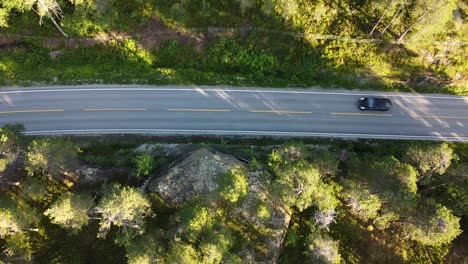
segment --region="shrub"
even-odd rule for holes
[[[147,154],[139,154],[135,159],[136,166],[137,170],[137,176],[148,176],[155,168],[155,161],[151,155]]]
[[[251,74],[258,77],[272,74],[278,70],[278,62],[276,57],[263,50],[256,50],[251,44],[247,47],[242,46],[232,39],[222,38],[212,46],[208,52],[207,63],[214,70],[225,73],[240,73]]]
[[[225,174],[218,178],[219,192],[221,198],[232,203],[237,202],[239,198],[245,196],[247,193],[248,188],[248,184],[247,173],[245,169],[241,168],[236,168]]]

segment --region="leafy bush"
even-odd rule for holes
[[[238,199],[246,195],[248,190],[248,184],[247,173],[245,169],[239,168],[235,168],[229,172],[224,174],[218,178],[219,192],[221,198],[232,203],[238,202]]]
[[[185,232],[185,234],[190,241],[195,241],[198,236],[204,231],[211,229],[214,224],[215,224],[215,220],[211,212],[212,210],[204,205],[198,201],[191,201],[185,205],[177,214],[177,219],[180,223]]]
[[[253,46],[243,47],[233,40],[225,38],[220,38],[208,51],[207,63],[212,69],[219,72],[234,73],[240,72],[246,74],[251,74],[259,77],[272,74],[278,70],[278,63],[277,58],[269,54],[265,51],[257,51]]]
[[[155,161],[153,157],[151,155],[147,154],[139,154],[135,159],[136,166],[137,170],[137,176],[148,176],[155,168]]]
[[[187,47],[182,45],[179,41],[175,40],[171,40],[164,43],[161,48],[157,49],[154,53],[156,58],[156,66],[163,67],[188,68],[196,66],[196,63],[199,59],[198,52],[191,47]]]

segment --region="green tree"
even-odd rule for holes
[[[320,211],[330,211],[334,210],[338,203],[333,187],[323,181],[318,170],[306,160],[311,156],[308,150],[301,144],[292,143],[281,146],[279,149],[271,152],[268,163],[275,177],[271,190],[273,195],[283,203],[289,210],[295,207],[298,211],[302,211],[312,205],[316,206]],[[315,164],[320,163],[316,160]]]
[[[273,0],[262,0],[261,8],[262,12],[266,14],[267,15],[272,15],[275,11],[275,1]]]
[[[167,257],[166,258],[166,262],[169,263],[190,264],[196,264],[200,263],[200,257],[197,251],[190,244],[186,244],[182,242],[179,242],[174,244]]]
[[[330,237],[326,235],[316,234],[318,233],[312,233],[308,238],[308,248],[306,253],[310,259],[314,263],[341,263],[341,256],[339,253],[339,245],[337,241],[335,241]]]
[[[2,173],[12,161],[16,159],[21,148],[23,141],[23,137],[21,133],[24,129],[24,126],[17,124],[15,125],[6,125],[0,128],[0,173]],[[12,184],[16,185],[19,183],[15,183],[5,182],[8,184]]]
[[[21,261],[27,262],[31,261],[35,249],[33,243],[33,234],[37,234],[41,231],[38,227],[40,218],[35,209],[31,207],[18,197],[8,197],[4,194],[0,193],[0,239],[4,240],[5,244],[2,245],[6,263],[11,263]]]
[[[405,161],[417,168],[421,175],[421,178],[433,175],[434,174],[444,174],[447,169],[451,164],[452,161],[455,157],[453,150],[447,143],[443,143],[439,144],[417,144],[411,146],[408,150],[405,156]]]
[[[0,128],[0,153],[12,153],[17,152],[20,148],[22,144],[24,139],[22,133],[25,129],[23,125],[19,124],[10,125],[8,124]]]
[[[338,165],[339,163],[337,158],[335,154],[328,150],[324,151],[322,151],[315,153],[311,155],[311,163],[314,167],[318,169],[318,170],[322,176],[334,176],[338,170]]]
[[[219,177],[218,176],[219,193],[221,198],[232,203],[237,202],[239,198],[245,196],[248,190],[248,186],[247,171],[243,168],[239,167],[231,170],[231,171],[224,174]]]
[[[291,163],[281,166],[276,172],[276,179],[273,185],[273,192],[289,207],[296,207],[300,212],[312,205],[316,206],[321,210],[333,210],[339,202],[335,197],[333,188],[322,181],[318,170],[303,161],[300,161],[296,163]]]
[[[22,185],[22,189],[23,193],[33,201],[37,202],[48,203],[49,203],[51,198],[52,198],[52,194],[48,192],[47,180],[42,178],[33,177],[29,177],[20,185]]]
[[[50,18],[50,20],[61,34],[66,37],[69,37],[62,29],[59,22],[62,18],[63,12],[56,0],[0,0],[0,27],[7,27],[10,15],[16,12],[20,12],[21,13],[33,11],[39,16],[39,21],[41,25],[44,17]],[[74,4],[81,4],[86,0],[70,0]]]
[[[5,238],[9,236],[28,231],[32,231],[36,232],[40,230],[36,227],[38,223],[39,218],[35,210],[31,208],[25,203],[21,200],[17,199],[13,200],[5,195],[0,195],[0,238]]]
[[[35,254],[34,246],[31,240],[30,236],[24,233],[18,233],[18,234],[5,238],[5,244],[3,252],[6,258],[2,259],[7,263],[30,263],[32,260],[34,252]]]
[[[443,31],[447,26],[447,24],[453,20],[453,12],[457,7],[457,0],[417,0],[412,6],[411,15],[412,21],[401,33],[398,39],[399,42],[403,41],[404,36],[410,32],[411,32],[409,40],[414,43],[419,41],[426,42],[432,42],[436,40],[435,37]]]
[[[289,207],[296,206],[300,212],[301,211],[309,207],[312,203],[312,194],[319,181],[319,174],[317,170],[304,162],[300,162],[297,164],[292,164],[284,165],[277,170],[276,171],[276,179],[273,186],[274,192],[278,194],[279,198]]]
[[[383,208],[380,214],[373,222],[378,229],[383,230],[387,229],[388,228],[394,223],[399,220],[401,216],[388,208]]]
[[[152,215],[151,204],[147,198],[135,188],[126,186],[122,187],[118,184],[111,184],[113,185],[103,187],[103,196],[93,211],[98,214],[99,214],[101,219],[98,237],[105,238],[112,225],[122,228],[129,235],[132,233],[140,234],[144,232],[145,218]]]
[[[468,216],[468,181],[464,181],[462,182],[458,182],[444,186],[443,191],[439,191],[432,195],[435,199],[443,204],[452,210],[456,215],[461,216]]]
[[[342,195],[344,200],[346,201],[346,205],[350,208],[352,214],[356,216],[363,221],[373,220],[379,216],[379,211],[382,206],[382,204],[378,196],[370,193],[368,190],[356,182],[351,180],[343,180],[342,183],[344,187]]]
[[[464,185],[468,185],[468,163],[464,162],[458,162],[450,166],[447,171],[443,174],[436,174],[427,179],[423,181],[424,183],[423,187],[419,193],[427,195],[434,193],[436,191],[440,191],[442,187],[446,189],[450,187],[455,187],[455,189],[451,188],[454,190]]]
[[[381,158],[366,157],[359,159],[355,159],[349,162],[350,168],[350,177],[358,183],[366,186],[370,193],[378,196],[382,203],[398,213],[406,213],[410,208],[414,208],[416,204],[417,180],[417,172],[409,165],[401,162],[392,156]]]
[[[403,31],[405,26],[405,13],[413,14],[411,7],[411,3],[407,1],[403,0],[392,0],[388,1],[373,1],[370,3],[371,13],[380,15],[377,21],[372,28],[369,34],[369,37],[377,28],[381,35],[387,32],[392,32],[388,35],[393,35],[397,32]]]
[[[44,215],[50,218],[51,222],[60,226],[63,228],[70,229],[74,233],[79,232],[83,226],[87,225],[89,221],[89,213],[93,205],[93,201],[92,197],[88,194],[82,193],[80,194],[68,193],[63,195],[54,202],[49,209],[44,212]]]
[[[3,172],[6,168],[10,162],[9,159],[5,158],[5,157],[4,155],[1,159],[0,157],[0,172]]]
[[[236,0],[239,2],[240,8],[242,12],[242,13],[246,13],[246,11],[250,9],[254,6],[256,1],[254,0]]]
[[[417,216],[413,217],[403,223],[403,228],[409,236],[409,238],[417,241],[424,245],[437,245],[450,243],[455,238],[463,232],[460,230],[459,218],[453,215],[451,211],[444,206],[431,204],[424,208],[420,209]]]
[[[127,262],[129,264],[146,264],[157,263],[162,260],[158,252],[158,245],[155,236],[152,234],[145,234],[135,238],[131,240],[126,242],[124,246],[126,250]]]
[[[211,264],[215,264],[222,263],[223,258],[223,254],[224,252],[222,248],[215,244],[209,243],[204,243],[200,245],[200,251],[202,255],[202,263]]]
[[[78,158],[79,149],[73,145],[71,141],[60,138],[41,138],[43,139],[34,140],[27,149],[26,158],[26,169],[29,175],[50,176],[59,180],[61,175],[73,173],[79,167]]]
[[[284,19],[288,20],[293,19],[294,15],[295,17],[299,11],[299,5],[297,0],[277,0],[275,1],[276,5],[276,10],[282,15]]]
[[[6,0],[1,0],[0,3],[0,27],[4,27],[8,26],[8,19],[11,13],[15,10],[23,11],[27,10],[31,10],[32,4],[24,0],[10,0],[12,1]]]

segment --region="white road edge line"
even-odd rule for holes
[[[327,133],[305,132],[293,132],[271,131],[246,131],[224,130],[194,130],[172,129],[84,129],[80,130],[55,130],[33,131],[22,132],[26,135],[39,135],[82,134],[160,134],[167,134],[171,133],[176,134],[188,134],[233,135],[281,136],[293,136],[316,137],[332,137],[355,138],[365,138],[388,139],[419,139],[436,140],[459,141],[465,142],[468,141],[468,137],[443,136],[439,135],[428,136],[408,135],[395,135],[373,134],[363,134],[341,133]]]
[[[390,97],[422,98],[435,99],[462,100],[468,100],[468,97],[464,96],[457,97],[437,96],[412,95],[408,94],[391,94],[371,92],[367,93],[363,92],[350,93],[352,92],[330,92],[308,91],[298,91],[276,90],[236,89],[204,88],[146,88],[136,87],[134,88],[90,88],[52,89],[30,90],[1,91],[0,94],[30,93],[62,92],[75,92],[98,91],[179,91],[202,92],[225,92],[248,93],[266,93],[289,94],[308,94],[331,95],[354,96],[363,96],[376,95]]]

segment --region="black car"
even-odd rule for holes
[[[385,111],[390,109],[392,105],[391,101],[387,98],[367,97],[363,97],[359,99],[359,109],[362,110],[376,110]]]

